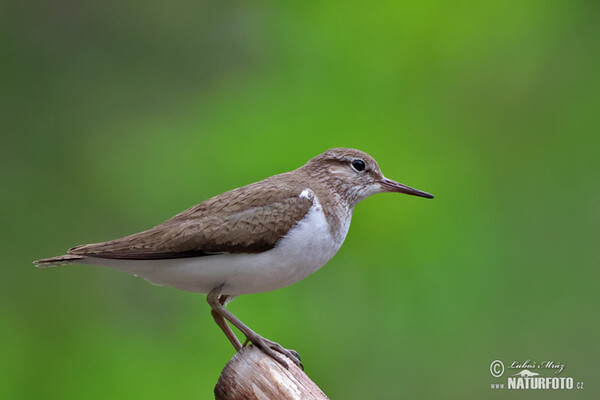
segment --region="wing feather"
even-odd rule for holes
[[[305,216],[313,203],[313,197],[300,196],[300,190],[283,186],[280,179],[272,179],[272,184],[253,184],[216,196],[177,215],[152,229],[121,238],[105,242],[78,246],[69,250],[69,254],[106,258],[123,259],[162,259],[205,256],[222,253],[258,253],[266,251],[274,247],[279,239],[283,236]]]

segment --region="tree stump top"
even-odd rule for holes
[[[244,348],[234,355],[224,368],[214,390],[216,400],[265,400],[269,399],[294,400],[324,400],[329,399],[318,386],[299,368],[290,360],[288,364],[290,369],[286,369],[255,346],[251,345]]]

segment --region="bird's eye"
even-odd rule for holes
[[[364,171],[366,167],[366,165],[364,161],[360,159],[354,159],[351,164],[354,169],[359,172],[362,171]]]

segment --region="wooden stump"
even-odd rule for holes
[[[223,370],[214,390],[216,400],[266,400],[270,399],[291,400],[324,400],[329,399],[318,386],[299,368],[292,362],[288,361],[289,371],[280,364],[251,344],[244,348],[233,356]]]

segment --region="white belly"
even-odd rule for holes
[[[304,218],[283,237],[273,249],[257,254],[224,254],[200,257],[158,260],[119,260],[88,257],[81,263],[104,266],[142,277],[156,284],[171,286],[181,290],[204,293],[222,285],[222,294],[237,295],[270,291],[290,285],[306,277],[326,264],[340,248],[346,235],[350,223],[344,225],[344,231],[335,241],[330,233],[329,226],[319,202],[315,199],[315,203]]]

